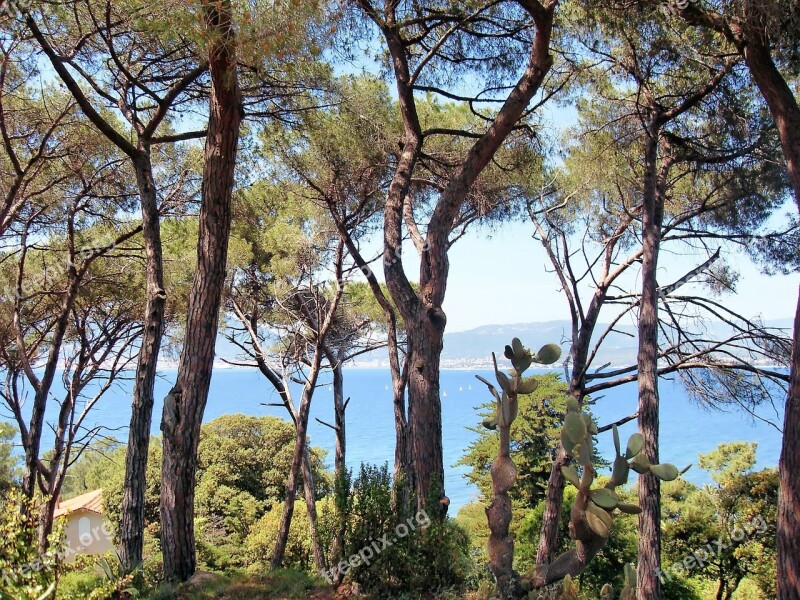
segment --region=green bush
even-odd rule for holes
[[[199,443],[195,514],[201,521],[205,533],[197,538],[203,560],[210,567],[227,569],[244,565],[243,553],[239,551],[252,526],[269,510],[281,507],[295,443],[295,429],[292,423],[272,416],[254,417],[236,414],[222,416],[203,425]],[[81,482],[90,482],[92,487],[101,487],[108,520],[116,527],[121,519],[125,456],[125,446],[113,450],[113,463],[106,460],[98,463],[94,453],[87,459],[83,458],[72,468],[83,475],[75,477],[74,493],[88,491]],[[160,535],[159,505],[162,451],[160,438],[154,437],[150,443],[146,476],[145,501],[145,524],[148,536],[157,540]],[[325,450],[311,446],[311,462],[318,499],[331,493],[332,481],[324,465]],[[303,485],[301,476],[299,490]]]
[[[40,554],[37,541],[37,515],[34,504],[26,500],[20,491],[12,487],[5,497],[0,508],[0,600],[20,600],[37,599],[54,584],[59,564],[59,553],[61,549],[62,532],[57,525],[50,537],[49,549],[46,553]],[[24,505],[27,510],[25,515],[20,509]]]
[[[283,505],[278,504],[257,521],[246,538],[244,544],[245,562],[251,569],[258,571],[268,567],[277,539],[283,509]],[[308,570],[314,568],[307,509],[304,501],[296,500],[283,562],[284,567]],[[324,512],[324,502],[319,502],[318,507],[318,512]]]
[[[56,598],[59,600],[85,600],[96,589],[100,588],[106,583],[104,575],[93,570],[78,570],[65,573],[59,580]]]
[[[428,513],[406,514],[397,509],[392,500],[392,483],[387,466],[362,465],[359,474],[354,480],[351,495],[352,508],[345,538],[345,554],[349,562],[331,567],[345,573],[348,579],[359,584],[365,592],[377,597],[412,595],[462,588],[474,570],[470,554],[470,540],[465,531],[451,519],[431,518]]]

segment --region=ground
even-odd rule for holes
[[[151,600],[160,600],[166,597],[172,597],[181,600],[296,600],[304,599],[315,600],[347,600],[357,596],[354,590],[341,589],[337,590],[328,585],[324,585],[296,572],[288,571],[280,571],[274,574],[262,576],[236,576],[230,577],[199,570],[191,579],[176,590],[163,590],[151,596]]]

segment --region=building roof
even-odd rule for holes
[[[103,514],[102,505],[102,489],[98,489],[65,501],[60,501],[55,510],[54,517],[59,517],[75,511],[82,510]]]

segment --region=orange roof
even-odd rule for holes
[[[83,510],[94,512],[98,514],[102,514],[102,490],[98,489],[65,501],[61,501],[57,506],[54,513],[54,517],[59,517],[74,511]]]

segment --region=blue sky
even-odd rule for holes
[[[513,223],[489,232],[476,229],[454,245],[450,253],[451,269],[444,309],[448,318],[448,331],[461,331],[487,324],[506,324],[568,319],[568,310],[555,273],[548,272],[549,262],[539,242],[531,238],[531,226],[525,223]],[[721,295],[723,303],[744,316],[771,319],[791,318],[794,314],[800,280],[796,274],[769,276],[760,273],[747,256],[729,253],[724,258],[741,273],[735,294]],[[660,281],[671,282],[697,264],[698,257],[673,255],[666,253],[661,255]],[[409,266],[408,272],[416,274],[416,262],[410,257],[405,260]],[[525,255],[524,262],[511,257]],[[626,283],[637,286],[638,279]],[[404,258],[412,252],[404,251]]]
[[[454,245],[450,252],[450,271],[444,309],[447,315],[447,332],[463,331],[490,324],[510,324],[569,319],[568,307],[556,276],[540,243],[532,238],[532,225],[526,222],[515,222],[492,228],[474,228]],[[745,254],[723,249],[722,257],[740,276],[734,292],[715,298],[745,317],[767,320],[794,318],[800,280],[798,275],[764,275]],[[573,106],[550,101],[542,107],[541,125],[552,139],[557,139],[561,132],[577,123],[577,114]],[[660,259],[659,284],[671,283],[703,261],[705,256],[663,252]],[[379,73],[379,65],[368,57],[362,56],[353,64],[336,63],[337,74]],[[409,244],[403,248],[403,260],[409,279],[418,280],[418,260],[414,248]],[[639,289],[638,269],[634,268],[624,284],[631,292]],[[706,290],[697,285],[688,284],[682,291],[688,290],[699,295],[709,295]],[[387,82],[391,96],[397,98],[394,83],[390,78]],[[772,225],[777,227],[783,219],[776,213]],[[607,321],[614,315],[608,312],[600,316]],[[525,256],[523,262],[511,257]],[[372,249],[377,252],[377,244]]]

